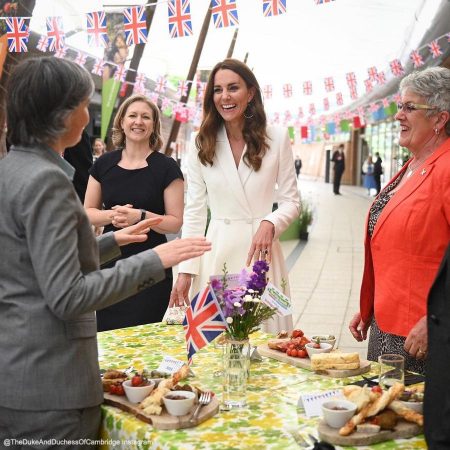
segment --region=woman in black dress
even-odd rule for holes
[[[131,244],[122,251],[123,258],[127,257],[166,242],[166,233],[177,233],[181,227],[183,212],[183,177],[181,171],[175,161],[158,151],[162,145],[159,109],[143,95],[135,95],[128,98],[120,107],[114,120],[113,129],[113,143],[119,149],[105,154],[95,162],[91,170],[84,205],[92,225],[105,227],[105,232],[128,226],[146,218],[161,217],[159,225],[151,228],[147,242]],[[144,289],[139,293],[116,305],[97,311],[97,323],[98,331],[103,331],[161,321],[167,307],[172,286],[172,271],[168,269],[165,280],[150,288]]]

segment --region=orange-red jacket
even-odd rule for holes
[[[427,297],[438,268],[450,239],[450,139],[447,139],[405,183],[393,196],[380,214],[371,239],[366,232],[365,247],[365,262],[360,297],[360,308],[362,321],[369,322],[374,313],[378,326],[382,331],[406,337],[411,329],[426,312]],[[391,181],[407,170],[408,163]]]

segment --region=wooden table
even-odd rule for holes
[[[361,378],[332,379],[268,358],[258,362],[252,362],[247,396],[248,408],[223,412],[194,428],[168,431],[156,430],[132,416],[113,407],[103,405],[103,418],[101,436],[104,441],[103,449],[195,450],[199,449],[216,450],[232,449],[243,450],[300,449],[289,430],[295,430],[306,436],[310,433],[317,435],[316,430],[319,418],[308,419],[297,406],[297,399],[302,392],[314,392],[339,387]],[[187,360],[183,326],[159,323],[102,333],[98,333],[100,367],[123,369],[132,366],[139,370],[146,368],[150,370],[157,368],[165,354],[183,360]],[[221,394],[221,377],[217,375],[221,367],[221,350],[212,343],[194,356],[192,368],[195,375],[189,382]],[[427,449],[423,436],[418,436],[412,439],[391,441],[363,448],[382,450],[401,449]],[[253,345],[265,343],[268,336],[258,333],[250,339]],[[367,376],[376,375],[368,372]]]

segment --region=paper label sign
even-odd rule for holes
[[[241,286],[241,283],[239,282],[241,275],[239,274],[227,274],[225,277],[227,285],[227,289],[234,289]],[[212,281],[218,281],[222,282],[224,277],[223,275],[213,275],[209,277],[211,282]]]
[[[178,371],[182,366],[186,364],[186,362],[184,361],[179,360],[170,356],[164,356],[162,361],[157,369],[157,371],[164,373],[172,374]]]
[[[306,393],[299,396],[298,403],[298,407],[303,407],[305,411],[306,416],[309,418],[322,415],[322,411],[321,407],[323,403],[333,399],[340,399],[344,398],[341,390],[335,389],[337,390],[330,390],[322,392],[312,393]]]
[[[286,316],[291,314],[291,302],[289,298],[285,295],[271,283],[268,283],[264,292],[261,297],[261,301],[268,306],[272,308],[276,309],[276,314],[280,316]]]

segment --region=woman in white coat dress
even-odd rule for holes
[[[202,234],[206,227],[208,205],[212,214],[206,236],[214,243],[212,252],[202,257],[186,261],[179,266],[179,274],[171,295],[170,306],[189,304],[189,299],[206,286],[211,275],[221,274],[225,262],[229,273],[236,273],[256,260],[265,258],[270,264],[269,280],[280,288],[285,284],[285,293],[289,296],[288,274],[278,237],[299,214],[299,197],[290,141],[286,130],[267,126],[259,85],[252,71],[242,61],[227,59],[215,66],[210,75],[205,91],[203,119],[199,132],[191,144],[187,159],[187,183],[188,187],[182,232],[183,237]],[[276,317],[264,324],[265,331],[274,332],[293,329],[292,316]],[[278,209],[272,213],[273,201],[278,201]]]

